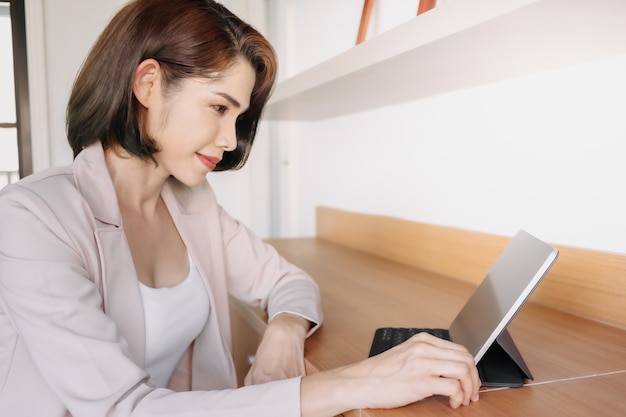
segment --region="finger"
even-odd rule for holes
[[[480,385],[480,379],[475,377],[477,373],[475,366],[473,364],[469,365],[465,362],[461,361],[435,359],[428,362],[429,372],[433,377],[438,377],[441,379],[455,381],[458,392],[453,402],[466,405],[476,398]]]
[[[465,362],[472,380],[471,398],[475,401],[478,399],[478,391],[482,383],[481,382],[473,357],[464,346],[460,345],[434,337],[434,339],[429,337],[426,340],[431,344],[440,350],[433,351],[431,354],[433,358]]]
[[[479,392],[481,385],[482,387],[482,382],[479,375],[478,370],[475,366],[473,370],[474,385],[475,389],[472,395],[471,400],[474,401],[478,401],[479,399]]]
[[[459,380],[442,377],[434,377],[429,381],[430,389],[432,390],[431,395],[440,395],[448,397],[450,406],[453,408],[459,408],[463,403],[464,397]]]
[[[457,379],[460,383],[461,389],[464,395],[463,404],[467,405],[469,402],[478,400],[478,395],[481,383],[476,366],[474,364],[473,359],[469,360],[463,355],[456,358],[452,357],[439,359],[440,363],[435,365],[435,371],[439,371],[442,377]]]

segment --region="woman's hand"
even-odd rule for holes
[[[366,408],[379,407],[395,407],[419,400],[434,395],[443,395],[449,397],[449,401],[452,408],[456,408],[462,405],[467,405],[472,401],[478,400],[478,391],[481,384],[473,358],[464,347],[435,337],[426,333],[422,333],[415,336],[393,349],[373,358],[368,366],[371,370],[371,376],[372,390],[386,393],[382,397],[385,401],[375,404],[366,404]],[[376,397],[372,396],[363,399],[372,398]]]
[[[464,347],[435,337],[425,333],[420,333],[403,343],[385,352],[357,363],[331,371],[314,374],[303,379],[301,388],[302,398],[302,416],[335,415],[351,409],[366,408],[396,408],[435,395],[448,396],[451,407],[455,408],[478,400],[478,392],[481,384],[472,356]]]
[[[304,356],[304,341],[311,322],[299,316],[287,313],[280,313],[273,318],[268,325],[256,353],[255,358],[249,371],[244,380],[245,385],[259,384],[275,380],[285,379],[305,375]]]

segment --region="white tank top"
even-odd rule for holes
[[[163,288],[152,288],[140,283],[140,289],[143,301],[146,329],[145,369],[150,375],[152,383],[157,387],[166,387],[176,367],[189,345],[198,335],[204,327],[207,321],[210,308],[208,294],[196,267],[189,257],[190,271],[188,277],[176,286]]]

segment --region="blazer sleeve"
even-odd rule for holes
[[[119,338],[114,321],[103,312],[100,291],[92,280],[78,240],[81,234],[68,231],[69,223],[57,220],[60,214],[31,192],[15,187],[0,194],[0,410],[12,415],[23,415],[29,401],[37,402],[42,397],[36,391],[26,392],[24,387],[31,384],[21,382],[20,388],[3,385],[17,380],[36,381],[32,386],[48,388],[59,402],[43,409],[51,410],[45,416],[57,416],[59,403],[75,417],[92,417],[167,416],[174,417],[247,416],[253,408],[256,415],[294,417],[300,414],[300,380],[296,378],[240,389],[178,393],[165,389],[156,389],[148,385],[146,372],[129,357],[126,341]],[[290,275],[291,268],[271,255],[269,249],[259,246],[271,267]],[[79,227],[81,222],[89,223],[88,216],[75,216],[71,227]],[[81,205],[80,201],[68,203],[65,211],[79,213],[81,209],[69,204]],[[21,409],[6,407],[1,402],[5,400],[13,405],[23,403]],[[5,395],[8,391],[16,395],[12,402]],[[241,239],[239,233],[233,233],[233,239]],[[308,283],[303,286],[313,291],[314,287]],[[249,249],[259,245],[256,241]],[[23,366],[25,356],[28,364]]]
[[[298,267],[290,263],[277,253],[275,248],[261,239],[245,226],[230,216],[226,211],[219,207],[219,217],[222,230],[225,255],[225,264],[229,291],[234,297],[247,303],[261,308],[267,311],[270,320],[276,315],[282,312],[288,312],[302,316],[314,324],[308,334],[312,334],[322,324],[323,316],[320,305],[320,294],[318,286],[308,274]]]

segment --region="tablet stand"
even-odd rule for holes
[[[513,340],[507,330],[505,329],[497,338],[478,363],[477,366],[483,386],[498,387],[521,387],[526,379],[532,380],[533,378],[529,370]]]

